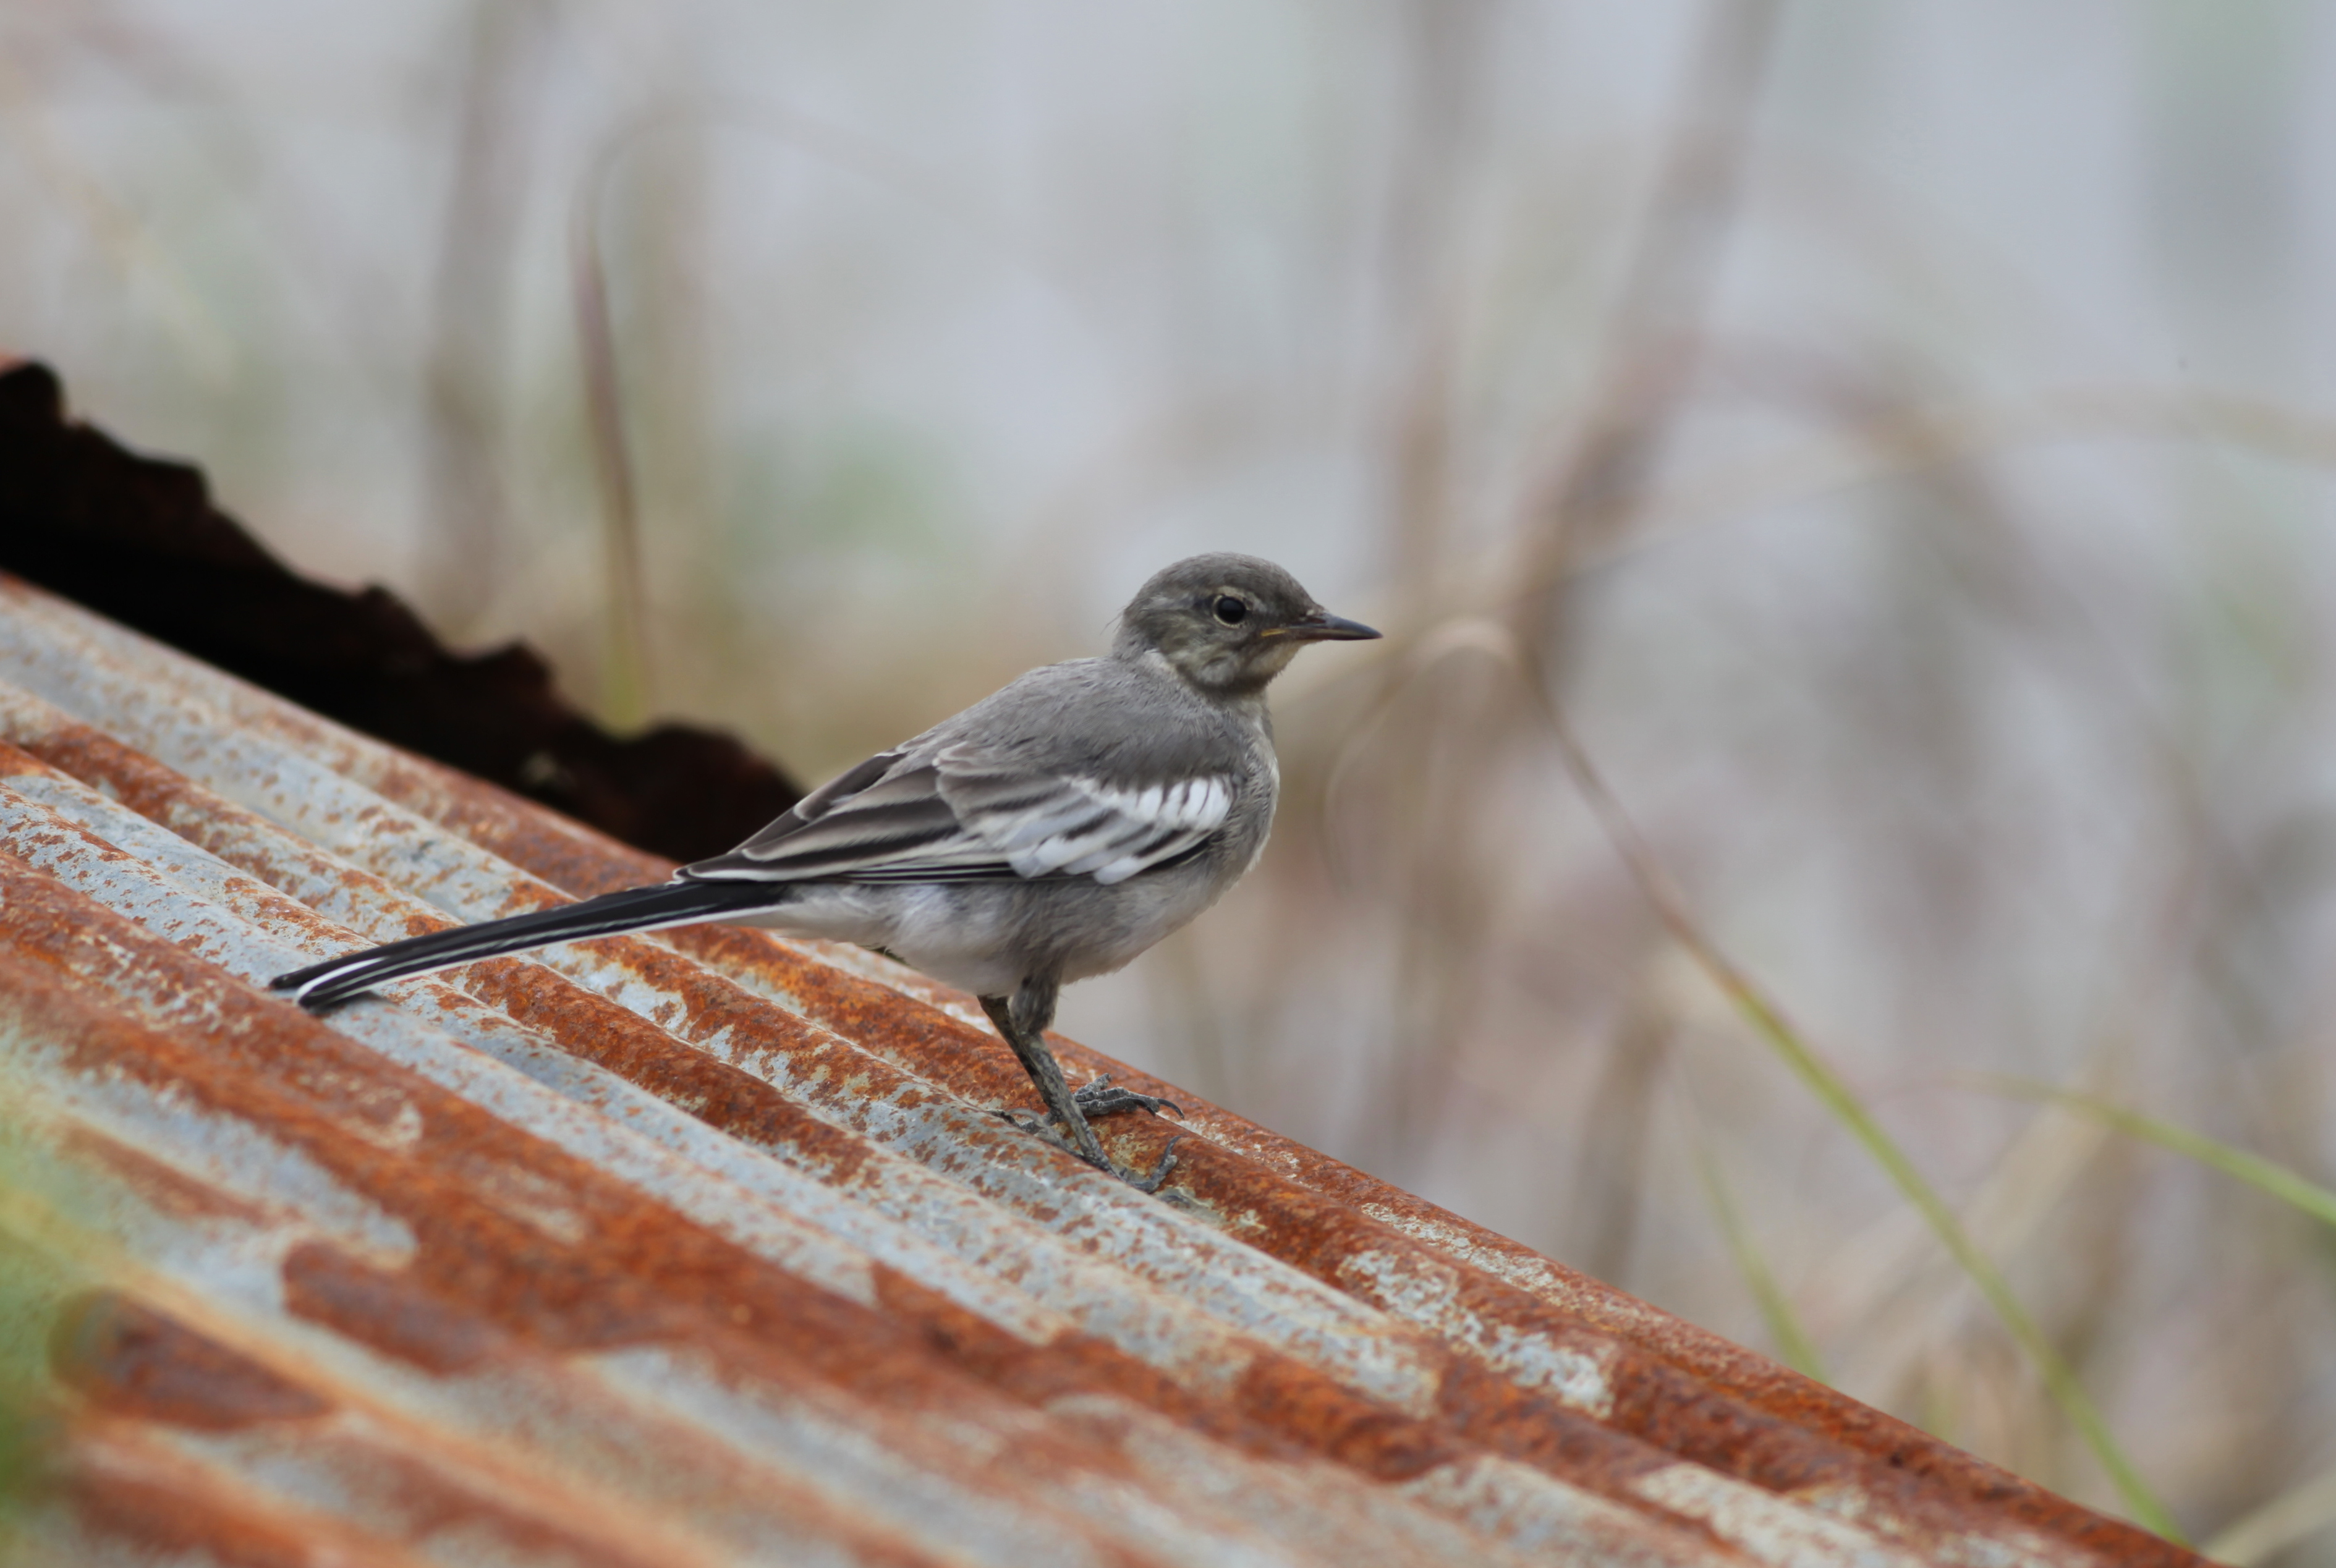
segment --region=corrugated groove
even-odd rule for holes
[[[1170,1096],[1192,1114],[1167,1203],[1137,1195],[987,1114],[1028,1097],[1014,1063],[959,998],[869,959],[717,928],[563,948],[408,982],[316,1022],[248,983],[348,947],[660,877],[667,868],[492,789],[365,740],[24,586],[0,581],[0,1014],[32,1135],[56,1148],[110,1148],[141,1192],[184,1183],[219,1208],[197,1226],[160,1207],[131,1222],[150,1266],[119,1300],[232,1349],[331,1414],[245,1422],[231,1437],[153,1422],[121,1439],[185,1473],[260,1478],[254,1531],[326,1509],[357,1558],[470,1561],[433,1514],[351,1483],[384,1466],[437,1475],[450,1453],[502,1454],[498,1548],[526,1561],[628,1560],[625,1528],[563,1537],[569,1496],[618,1510],[654,1560],[1127,1562],[2167,1563],[2195,1561],[1251,1124],[1065,1042],[1066,1062]],[[1129,1116],[1106,1125],[1115,1157],[1146,1164],[1174,1128]],[[87,1431],[131,1431],[92,1405]]]

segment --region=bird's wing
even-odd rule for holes
[[[1085,773],[1031,765],[999,751],[960,743],[934,749],[914,746],[878,755],[819,790],[728,854],[685,868],[692,879],[793,881],[970,881],[1000,878],[1086,877],[1108,885],[1199,849],[1226,822],[1238,784],[1231,773],[1197,773],[1150,782],[1108,781]]]
[[[1200,848],[1227,820],[1236,792],[1236,780],[1228,774],[1201,774],[1143,784],[1110,782],[1085,774],[1029,770],[951,750],[939,758],[939,791],[970,834],[1005,857],[1016,874],[1027,878],[1052,875],[1089,876],[1108,886]]]

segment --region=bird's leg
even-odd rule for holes
[[[1051,1116],[1069,1135],[1071,1151],[1095,1167],[1115,1175],[1147,1193],[1156,1191],[1173,1163],[1173,1147],[1146,1178],[1119,1169],[1108,1159],[1042,1036],[1053,1015],[1058,988],[1052,979],[1027,979],[1012,998],[984,996],[979,998],[985,1011],[1016,1054],[1038,1091]]]
[[[1073,1151],[1094,1166],[1108,1171],[1114,1168],[1102,1149],[1042,1036],[1051,1019],[1057,989],[1052,982],[1027,979],[1011,998],[987,995],[979,998],[985,1010],[1032,1079],[1050,1115],[1067,1133]]]

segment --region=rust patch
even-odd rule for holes
[[[74,1127],[59,1144],[65,1155],[85,1161],[121,1183],[156,1211],[185,1219],[220,1219],[257,1227],[276,1218],[260,1206],[200,1180],[128,1144],[87,1127]]]
[[[465,989],[520,1022],[551,1034],[564,1048],[654,1095],[657,1098],[742,1141],[814,1165],[831,1185],[850,1185],[872,1151],[865,1140],[816,1116],[753,1074],[683,1044],[640,1016],[535,964],[508,961],[474,966],[465,977]]]
[[[50,1336],[51,1368],[57,1379],[107,1413],[199,1429],[224,1430],[323,1415],[332,1408],[325,1400],[245,1357],[115,1290],[94,1290],[72,1298],[62,1307]]]
[[[1371,1403],[1309,1367],[1284,1355],[1260,1356],[1245,1371],[1234,1394],[1234,1407],[1243,1417],[1269,1430],[1301,1436],[1310,1449],[1378,1481],[1406,1481],[1442,1464],[1481,1451],[1481,1446],[1444,1424],[1414,1418]]]
[[[404,1548],[451,1527],[482,1533],[501,1547],[521,1549],[530,1561],[567,1568],[670,1568],[636,1553],[583,1538],[564,1525],[499,1505],[470,1492],[462,1479],[439,1473],[404,1455],[375,1447],[365,1455],[368,1486],[393,1494],[407,1523],[393,1540],[336,1517],[319,1516],[254,1492],[215,1466],[158,1445],[137,1426],[113,1417],[84,1418],[73,1424],[68,1450],[47,1484],[74,1505],[92,1534],[135,1543],[165,1558],[269,1567],[287,1562],[304,1568],[415,1568],[425,1560]]]
[[[440,1376],[468,1371],[508,1348],[509,1337],[481,1316],[453,1304],[405,1273],[375,1268],[329,1245],[309,1242],[292,1251],[282,1266],[286,1309],[324,1325],[355,1341]]]
[[[493,786],[449,770],[415,763],[414,769],[447,797],[447,809],[433,815],[442,825],[579,899],[669,878],[677,862],[634,849],[578,823],[568,823]],[[393,775],[368,778],[369,785],[387,798],[409,804],[397,787],[402,779]]]
[[[419,1568],[418,1561],[379,1544],[359,1544],[349,1531],[321,1531],[315,1520],[285,1518],[235,1505],[207,1486],[94,1467],[76,1469],[57,1485],[92,1537],[131,1544],[165,1561],[192,1559],[229,1568],[320,1568],[327,1562],[356,1568]],[[332,1536],[329,1547],[319,1537]]]

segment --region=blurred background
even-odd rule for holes
[[[2117,1497],[1996,1319],[1886,1178],[1746,1025],[1655,917],[1563,760],[1553,700],[1715,943],[1758,980],[1950,1198],[2187,1527],[2247,1561],[2336,1563],[2336,1261],[2327,1229],[2208,1168],[2005,1088],[1995,1074],[2085,1089],[2323,1180],[2336,1165],[2336,9],[2252,0],[82,0],[0,11],[0,346],[57,365],[85,418],[207,468],[222,504],[304,571],[394,587],[459,645],[531,640],[604,721],[713,721],[814,781],[1045,661],[1100,650],[1118,604],[1159,564],[1205,548],[1268,554],[1387,641],[1310,652],[1276,690],[1288,794],[1264,863],[1219,910],[1122,974],[1070,993],[1062,1028],[1720,1331],[1798,1358],[1854,1394],[2098,1506]]]

